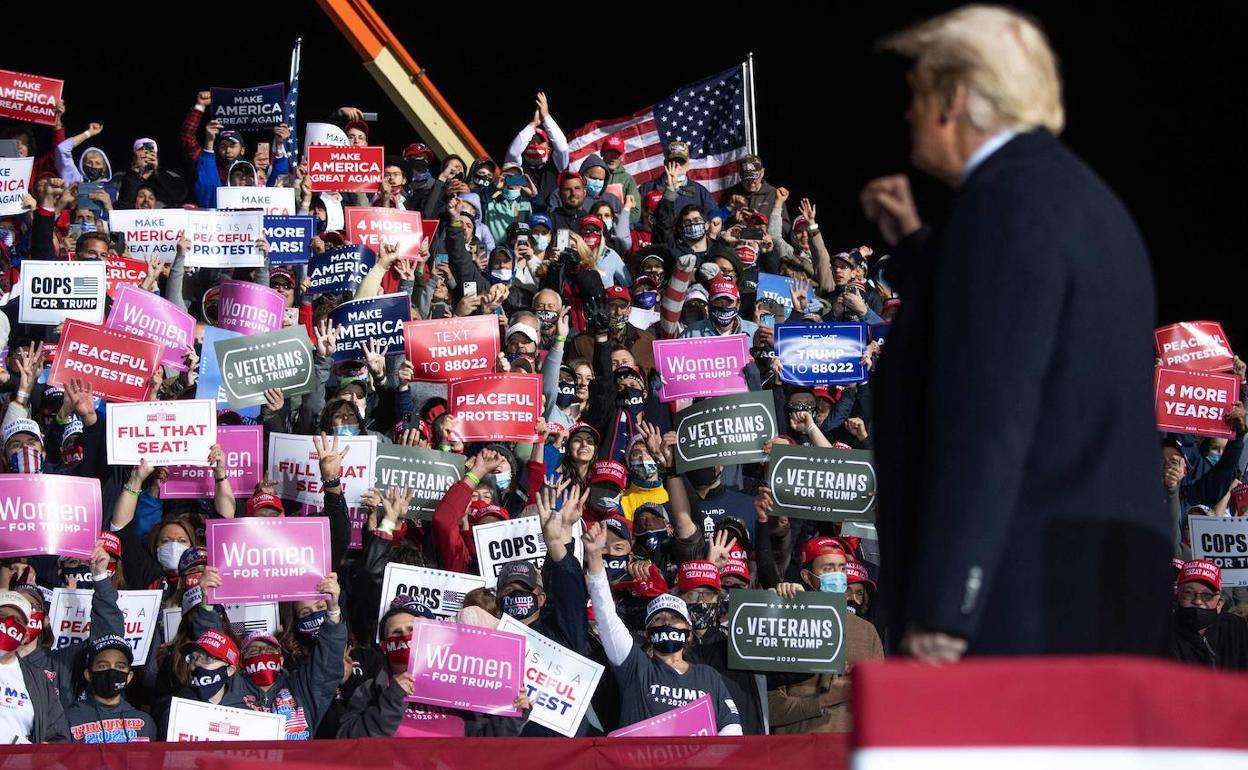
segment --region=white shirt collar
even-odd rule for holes
[[[974,170],[990,156],[1017,135],[1017,131],[1009,130],[1004,130],[992,136],[977,148],[967,161],[961,174],[960,183],[964,183]]]

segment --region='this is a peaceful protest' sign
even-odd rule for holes
[[[677,413],[675,417],[676,447],[676,473],[719,465],[730,465],[765,461],[767,456],[762,449],[764,443],[777,435],[777,424],[771,392],[756,392],[717,397],[698,402]]]
[[[845,665],[845,626],[846,598],[844,593],[820,592],[803,592],[793,601],[785,601],[771,591],[740,590],[731,592],[729,599],[729,625],[728,666],[734,669],[799,672],[804,673],[843,673]]]
[[[770,490],[776,502],[776,514],[806,519],[829,521],[873,521],[876,484],[872,455],[870,451],[773,444],[768,465]]]

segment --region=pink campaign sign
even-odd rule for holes
[[[100,533],[102,511],[99,479],[43,474],[2,474],[0,478],[0,558],[34,555],[53,555],[89,558]]]
[[[222,329],[239,332],[245,335],[265,333],[281,329],[285,302],[284,295],[272,289],[248,281],[226,281],[221,283],[221,291],[219,299],[217,326]]]
[[[512,706],[523,686],[522,673],[526,645],[523,636],[457,623],[418,619],[413,628],[408,669],[413,678],[413,692],[404,700],[447,708],[453,708],[505,716],[519,716],[520,712]]]
[[[123,284],[118,288],[114,302],[103,328],[121,331],[152,340],[164,346],[161,364],[182,372],[187,369],[184,359],[187,348],[194,346],[195,334],[195,321],[193,317],[172,303],[155,294],[129,284]]]
[[[241,426],[217,426],[217,441],[225,455],[226,474],[231,489],[238,500],[242,501],[253,495],[256,486],[262,479],[264,461],[263,450],[263,426],[257,425]],[[206,467],[172,466],[168,469],[168,478],[160,487],[161,497],[165,499],[213,499],[215,491],[214,469]]]
[[[214,519],[207,522],[206,535],[209,564],[217,568],[221,575],[222,586],[212,590],[208,601],[214,604],[321,599],[325,596],[314,589],[329,571],[330,550],[329,523],[326,517],[296,518],[259,518]]]
[[[668,402],[689,398],[709,397],[747,392],[748,388],[743,372],[750,359],[748,353],[749,339],[747,334],[716,337],[691,338],[655,341],[653,347],[656,368],[662,379],[660,401]]]
[[[404,713],[394,737],[399,738],[439,738],[464,737],[464,719],[455,715],[416,711],[410,707]]]
[[[714,736],[718,734],[715,711],[709,695],[703,696],[681,707],[619,729],[608,734],[608,737],[691,737]]]

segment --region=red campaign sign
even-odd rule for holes
[[[0,69],[0,117],[47,125],[56,125],[56,106],[62,95],[63,81],[55,79]]]
[[[1196,371],[1215,372],[1232,370],[1234,357],[1220,323],[1213,321],[1196,321],[1175,324],[1155,329],[1154,336],[1156,349],[1161,361],[1161,366]]]
[[[1239,376],[1207,373],[1159,367],[1155,375],[1156,418],[1159,430],[1200,435],[1233,438],[1234,433],[1224,420],[1226,413],[1236,402],[1240,386]]]
[[[349,207],[344,209],[347,235],[347,240],[354,244],[366,246],[379,254],[382,240],[397,243],[399,258],[415,259],[420,255],[420,247],[423,236],[422,218],[419,212],[391,208],[373,207]]]
[[[308,148],[309,177],[312,192],[375,192],[379,190],[382,177],[384,147],[331,147],[314,145]]]
[[[132,259],[110,255],[106,259],[107,296],[114,300],[117,290],[124,284],[140,286],[146,277],[147,273],[147,264],[144,260]]]
[[[146,400],[149,394],[151,378],[159,365],[165,349],[163,345],[142,337],[74,320],[67,320],[64,325],[53,364],[48,377],[48,384],[61,387],[67,379],[82,378],[87,382],[95,396],[114,402],[133,402]]]
[[[510,441],[523,442],[532,440],[541,405],[541,374],[508,373],[504,374],[489,374],[453,381],[448,386],[449,409],[457,417],[463,441]]]
[[[404,342],[406,357],[413,364],[415,381],[438,382],[449,381],[464,377],[492,372],[500,349],[499,324],[496,315],[483,315],[404,322]]]

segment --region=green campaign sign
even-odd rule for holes
[[[831,521],[875,521],[876,478],[871,451],[774,444],[770,453],[768,484],[776,503],[775,513],[804,519]]]
[[[309,393],[314,389],[313,356],[306,329],[299,325],[272,332],[241,336],[217,341],[214,346],[222,383],[231,407],[239,409],[265,403],[264,391],[270,389],[280,389],[286,397]]]
[[[719,465],[741,464],[767,461],[767,455],[762,448],[763,444],[777,435],[777,425],[772,394],[768,391],[723,396],[702,400],[678,412],[675,417],[675,431],[678,437],[675,453],[676,473],[682,473],[691,470]]]
[[[803,592],[793,601],[785,601],[772,591],[750,590],[734,590],[729,593],[729,624],[728,667],[734,669],[815,673],[843,673],[845,666],[845,593]]]
[[[435,509],[451,486],[462,479],[465,465],[464,456],[430,449],[389,444],[378,444],[376,454],[374,486],[383,493],[391,488],[410,489],[416,492],[409,506],[406,516],[412,519],[430,520]]]

